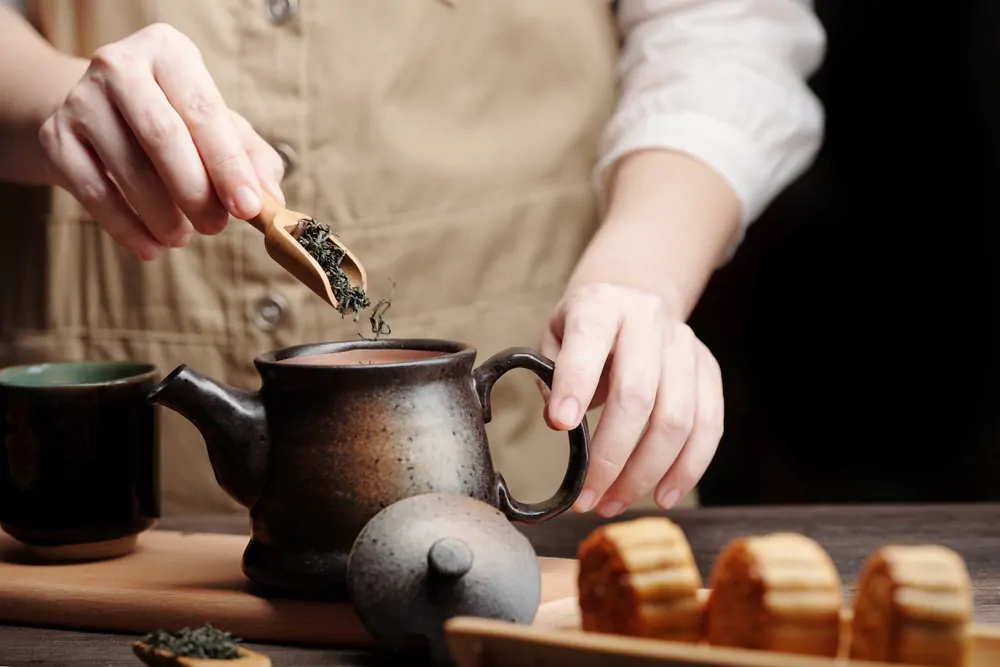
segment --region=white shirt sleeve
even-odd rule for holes
[[[825,53],[826,35],[808,0],[620,0],[618,21],[625,40],[619,64],[622,97],[606,129],[594,178],[603,205],[605,180],[609,168],[626,153],[644,148],[669,148],[689,154],[715,169],[733,188],[742,204],[741,241],[746,228],[786,186],[810,166],[822,141],[824,118],[822,106],[804,82],[819,66]]]

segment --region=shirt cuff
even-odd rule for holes
[[[651,111],[639,118],[632,118],[622,131],[616,132],[594,168],[593,183],[602,213],[607,210],[607,179],[612,168],[626,154],[639,150],[660,148],[680,152],[700,161],[720,175],[734,191],[741,205],[741,213],[737,238],[727,252],[727,263],[743,240],[750,224],[760,216],[776,195],[811,164],[822,140],[823,111],[816,103],[809,109],[797,114],[791,125],[799,125],[798,129],[777,140],[779,145],[772,145],[776,137],[769,137],[769,141],[755,140],[754,135],[745,128],[733,125],[701,112],[693,111],[666,112]]]

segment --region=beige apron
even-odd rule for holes
[[[615,74],[618,40],[609,3],[587,0],[39,0],[30,4],[32,20],[59,49],[84,56],[153,22],[169,23],[194,40],[229,105],[247,118],[288,162],[283,188],[290,205],[330,224],[366,264],[373,299],[388,295],[391,277],[398,284],[387,317],[394,337],[434,337],[460,340],[477,346],[480,360],[510,345],[537,346],[548,317],[576,261],[599,223],[590,179],[601,133],[616,100]],[[215,378],[247,389],[259,386],[251,358],[270,349],[307,342],[356,338],[371,329],[344,319],[271,261],[256,230],[235,219],[220,236],[199,238],[147,265],[118,248],[63,190],[0,189],[0,261],[0,362],[5,364],[56,360],[125,358],[153,361],[164,373],[183,362]],[[496,461],[517,496],[529,502],[546,498],[559,486],[568,453],[566,435],[549,431],[541,419],[542,400],[527,370],[507,376],[494,390],[494,421],[487,427]],[[217,488],[200,435],[174,412],[164,410],[161,462],[164,514],[234,510],[237,506]]]

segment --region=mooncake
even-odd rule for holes
[[[967,632],[973,616],[972,586],[965,562],[954,550],[938,545],[885,546],[872,553],[859,574],[854,604],[849,655],[854,659],[944,667],[961,667],[966,664],[968,640]]]
[[[692,643],[700,641],[702,623],[699,596],[702,580],[687,539],[680,527],[664,517],[651,517],[609,524],[595,530],[579,546],[579,600],[583,630]]]
[[[714,564],[711,576],[711,593],[705,609],[705,634],[710,645],[832,657],[837,656],[840,634],[840,614],[843,603],[842,584],[834,563],[822,547],[810,538],[796,533],[776,533],[768,535],[736,538],[725,547]]]

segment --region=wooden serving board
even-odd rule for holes
[[[812,657],[751,650],[721,648],[660,640],[634,638],[581,631],[577,597],[568,597],[547,602],[540,607],[533,626],[527,627],[501,621],[463,617],[451,619],[446,625],[451,652],[459,667],[531,665],[535,667],[604,667],[610,664],[619,667],[889,667],[888,663]],[[974,624],[971,629],[971,651],[966,667],[1000,667],[1000,628]],[[845,654],[848,645],[851,613],[846,609],[842,615],[841,655]],[[702,591],[702,599],[707,598],[707,591]],[[895,663],[892,667],[905,667]]]
[[[140,535],[136,552],[120,558],[100,562],[61,564],[40,564],[31,560],[19,543],[0,531],[0,622],[112,632],[142,633],[159,628],[174,630],[207,622],[249,641],[328,646],[369,647],[373,642],[349,604],[270,598],[254,593],[242,572],[241,560],[248,536],[152,530]],[[574,560],[541,558],[543,603],[575,595],[577,566]]]

